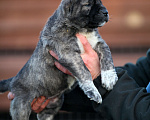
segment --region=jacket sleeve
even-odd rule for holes
[[[128,63],[126,64],[122,67],[121,68],[128,71],[129,76],[133,78],[138,84],[138,85],[142,87],[146,87],[150,81],[150,48],[147,53],[147,56],[146,57],[142,57],[137,60],[136,64]]]
[[[105,90],[105,89],[101,87],[101,83],[99,78],[95,79],[94,82],[96,86],[101,94],[103,98],[103,100],[102,104],[98,104],[94,102],[93,103],[93,108],[100,114],[104,116],[102,117],[108,120],[150,120],[150,94],[147,93],[145,88],[141,87],[139,87],[135,80],[128,76],[127,71],[126,71],[119,68],[117,69],[116,69],[118,76],[119,79],[115,86],[113,90],[109,92]]]

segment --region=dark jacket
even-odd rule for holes
[[[146,57],[142,57],[138,59],[136,64],[128,63],[124,65],[126,66],[120,67],[123,69],[128,71],[129,76],[131,76],[135,81],[136,79],[136,81],[140,87],[146,87],[147,85],[150,81],[150,48],[147,53],[147,56]]]
[[[81,88],[77,87],[72,91],[68,94],[65,95],[65,99],[64,104],[62,108],[64,110],[72,111],[85,112],[92,112],[96,111],[100,116],[100,120],[150,120],[150,94],[148,93],[147,92],[145,88],[150,81],[150,48],[147,53],[147,57],[143,57],[138,60],[136,64],[136,65],[129,63],[125,65],[126,66],[120,68],[116,68],[117,73],[119,79],[114,88],[112,91],[108,91],[101,86],[100,76],[96,79],[94,81],[95,86],[97,87],[103,98],[103,102],[102,104],[98,104],[94,102],[89,100],[80,89]]]

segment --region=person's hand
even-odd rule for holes
[[[90,72],[93,80],[95,79],[100,75],[101,71],[100,66],[100,62],[99,58],[97,54],[92,48],[90,44],[86,38],[85,36],[79,34],[75,35],[78,37],[78,40],[79,38],[83,46],[85,52],[82,54],[81,55],[82,59],[84,62],[84,63]]]
[[[48,104],[51,100],[52,99],[47,99],[43,96],[42,96],[38,98],[36,98],[32,101],[31,106],[32,110],[36,113],[40,113],[42,110],[43,112],[43,110]]]
[[[56,61],[55,62],[55,66],[64,73],[70,75],[72,75],[71,72],[64,67]],[[56,59],[58,60],[58,56],[52,51],[49,51],[52,56]]]
[[[92,48],[90,44],[86,38],[85,36],[79,34],[75,35],[78,37],[78,40],[79,38],[83,46],[85,52],[82,54],[81,55],[82,59],[84,62],[84,63],[90,72],[93,80],[99,76],[101,72],[100,65],[100,63],[99,58],[97,54]],[[55,62],[56,67],[63,72],[67,74],[72,75],[67,69],[57,62]],[[58,56],[52,51],[50,51],[50,54],[55,58],[58,60]]]
[[[37,113],[39,113],[47,106],[51,99],[47,99],[43,96],[42,96],[38,98],[36,98],[34,99],[31,104],[32,110]],[[11,92],[8,93],[8,98],[9,100],[13,100],[15,96],[15,95]]]

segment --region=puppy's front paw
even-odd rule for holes
[[[90,91],[86,91],[85,93],[88,97],[89,98],[91,99],[89,100],[93,100],[98,103],[102,103],[102,98],[100,94],[95,91],[91,90]]]
[[[104,87],[108,90],[114,89],[113,88],[113,87],[116,83],[118,81],[118,77],[116,73],[115,69],[111,69],[113,70],[101,71],[101,75],[102,85]]]
[[[100,94],[97,89],[93,83],[93,81],[85,81],[87,82],[83,82],[85,83],[79,86],[83,89],[83,90],[85,94],[86,94],[89,99],[90,97],[90,100],[93,100],[98,103],[102,103],[102,98]]]

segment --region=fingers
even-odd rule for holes
[[[39,113],[44,110],[42,109],[46,109],[45,108],[48,104],[50,101],[50,99],[47,99],[40,107],[36,112],[37,113]]]
[[[36,98],[32,101],[31,106],[34,105],[38,106],[42,104],[45,100],[46,98],[44,96],[40,96],[42,97]]]
[[[92,50],[93,52],[93,50],[90,44],[85,36],[78,34],[76,35],[77,37],[81,42],[84,48],[85,52],[90,53]]]
[[[57,55],[52,51],[49,51],[52,56],[56,59],[58,60],[59,59]]]
[[[37,113],[41,112],[47,105],[49,103],[50,99],[48,99],[46,100],[46,98],[44,96],[42,96],[36,99],[36,98],[32,101],[31,105],[33,111]],[[46,101],[45,101],[46,100]]]
[[[7,96],[9,100],[13,100],[15,96],[12,92],[9,92]]]
[[[66,74],[71,75],[72,75],[69,70],[68,70],[59,63],[57,62],[55,62],[55,66],[60,70]],[[49,51],[52,56],[58,60],[58,56],[52,51]]]
[[[48,99],[46,100],[46,98],[44,96],[42,96],[36,99],[36,98],[32,101],[31,106],[33,111],[37,113],[41,112],[47,105],[49,103],[50,99]],[[12,92],[10,92],[8,93],[8,98],[9,100],[13,100],[15,96]],[[46,101],[45,100],[46,100]]]
[[[32,101],[31,106],[33,111],[35,111],[39,109],[42,104],[45,100],[45,97],[43,96],[39,98],[36,98]]]
[[[60,64],[57,62],[55,62],[55,66],[64,73],[70,75],[72,75],[71,72],[64,67]]]

